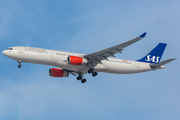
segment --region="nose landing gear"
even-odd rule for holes
[[[21,62],[21,60],[16,61],[19,63],[18,68],[21,68],[22,67]]]

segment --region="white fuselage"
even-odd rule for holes
[[[3,55],[4,54],[8,57],[15,60],[20,60],[23,62],[33,63],[47,65],[55,66],[61,68],[77,72],[87,72],[90,68],[86,65],[71,65],[66,62],[68,56],[77,56],[81,57],[84,55],[82,54],[67,52],[52,50],[38,48],[28,47],[10,47],[14,49],[10,50],[7,50],[3,51]],[[136,73],[148,71],[152,70],[154,69],[150,68],[149,63],[134,61],[126,60],[122,59],[108,58],[108,60],[103,60],[101,61],[102,63],[97,64],[94,69],[94,71],[99,72],[103,72],[119,74],[123,74]]]

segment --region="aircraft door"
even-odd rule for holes
[[[135,62],[135,65],[138,69],[139,67],[139,62]]]
[[[21,53],[22,53],[22,47],[18,47],[18,52]]]
[[[50,56],[53,57],[54,57],[54,51],[50,51]]]

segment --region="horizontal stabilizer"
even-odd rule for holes
[[[152,68],[156,68],[168,63],[178,58],[172,58],[174,59],[169,59],[161,62],[157,64],[150,64],[151,69]]]

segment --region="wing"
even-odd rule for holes
[[[114,54],[119,53],[123,53],[120,51],[124,50],[124,48],[140,40],[145,37],[146,33],[144,33],[138,37],[136,37],[136,38],[123,43],[117,45],[103,50],[96,52],[90,54],[84,55],[84,59],[85,57],[89,62],[89,67],[91,67],[91,68],[95,66],[99,63],[101,63],[102,60],[107,60],[109,56],[115,57]]]

